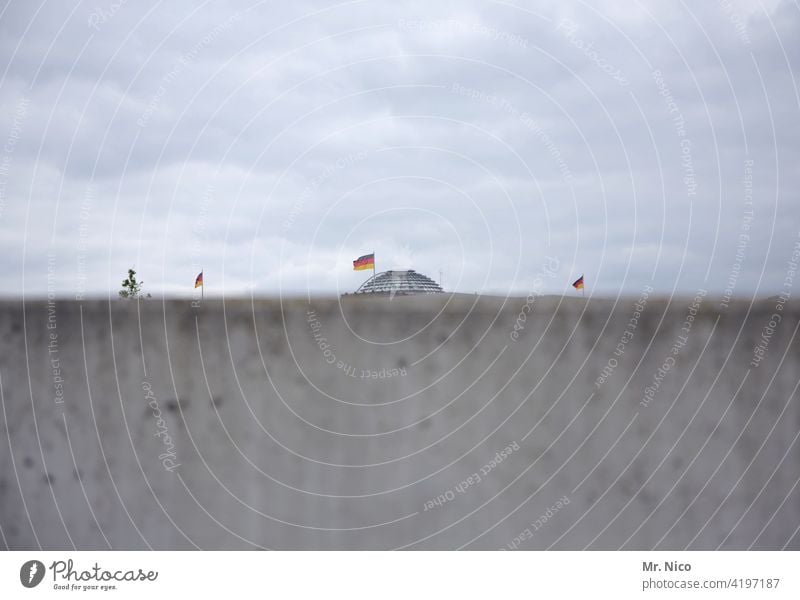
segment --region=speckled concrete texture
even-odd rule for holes
[[[701,294],[697,298],[593,300],[544,298],[422,297],[207,301],[201,308],[184,301],[3,302],[0,306],[2,417],[0,464],[0,524],[3,544],[12,549],[249,549],[685,549],[800,549],[800,499],[798,307],[775,299],[726,305]]]

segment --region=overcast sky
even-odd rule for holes
[[[7,0],[0,17],[0,294],[5,295],[114,296],[128,267],[136,268],[149,293],[190,296],[196,273],[204,269],[207,295],[335,293],[354,290],[370,273],[352,271],[352,259],[375,250],[378,270],[413,267],[458,291],[525,295],[531,291],[575,293],[568,284],[584,273],[588,293],[637,295],[649,284],[662,294],[692,294],[699,288],[746,297],[781,292],[800,229],[800,72],[800,9],[796,1],[744,2],[463,2],[163,2],[108,0],[72,3]]]

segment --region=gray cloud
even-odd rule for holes
[[[210,5],[115,2],[73,8],[52,4],[15,3],[0,18],[3,79],[0,89],[0,282],[5,296],[47,292],[47,252],[57,256],[54,283],[61,295],[114,293],[128,266],[135,265],[150,292],[189,295],[196,271],[205,268],[208,293],[333,293],[353,290],[365,277],[349,270],[352,258],[375,249],[379,267],[413,267],[463,292],[526,294],[545,256],[560,257],[560,279],[547,281],[547,292],[567,291],[572,278],[585,272],[588,292],[636,294],[649,282],[661,293],[689,293],[701,286],[721,295],[736,267],[736,294],[770,294],[780,289],[798,232],[798,40],[800,13],[787,1],[760,6],[723,2],[696,7],[646,2],[631,7],[542,4],[525,9],[485,2],[456,3],[432,7],[424,3],[293,3],[291,8],[244,2]],[[752,178],[752,223],[741,229],[747,211],[745,175]]]

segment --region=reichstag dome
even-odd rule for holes
[[[377,274],[369,279],[356,290],[355,294],[376,293],[383,293],[393,295],[410,295],[443,293],[443,289],[432,279],[413,270],[390,270]]]

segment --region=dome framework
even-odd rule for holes
[[[394,295],[410,295],[443,293],[441,286],[430,278],[413,270],[389,270],[375,275],[365,282],[356,290],[355,294],[376,293],[382,293]]]

